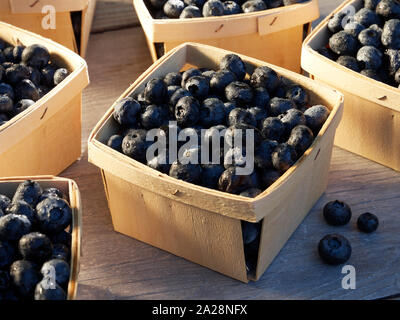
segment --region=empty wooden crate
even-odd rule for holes
[[[82,56],[85,56],[96,4],[96,0],[44,0],[39,1],[29,0],[0,0],[0,21],[6,22],[21,28],[26,29],[51,39],[78,53]],[[55,14],[54,18],[49,19],[49,15],[53,13],[51,7],[55,9]],[[55,21],[55,26],[49,27],[49,23]]]
[[[396,170],[400,172],[400,90],[396,88],[364,76],[341,65],[319,54],[317,50],[326,45],[331,34],[327,27],[330,17],[341,11],[346,11],[353,6],[357,10],[363,7],[363,0],[346,1],[321,23],[305,40],[302,51],[302,68],[310,74],[312,78],[336,88],[344,94],[345,101],[343,118],[338,128],[335,141],[335,145],[350,151]]]
[[[298,83],[308,90],[311,104],[325,104],[331,111],[330,115],[313,144],[299,160],[269,188],[255,198],[251,199],[206,188],[178,180],[154,170],[114,150],[107,146],[108,138],[118,130],[112,116],[114,108],[110,108],[94,129],[89,138],[89,161],[100,167],[104,183],[105,190],[115,230],[242,281],[255,280],[259,278],[324,191],[327,183],[334,135],[342,113],[342,98],[341,94],[300,75],[249,57],[241,56],[250,74],[259,65],[268,65],[278,73]],[[217,68],[220,60],[228,51],[204,45],[188,43],[174,49],[154,64],[123,94],[121,98],[133,95],[141,91],[149,79],[161,77],[169,72],[179,71],[186,65],[211,68]],[[252,222],[262,221],[262,227],[258,261],[255,273],[247,274],[246,269],[242,233],[241,220]]]
[[[21,44],[27,46],[35,44],[42,44],[50,51],[52,60],[58,65],[67,68],[70,72],[68,77],[33,105],[4,124],[0,126],[0,176],[18,176],[48,174],[58,174],[79,158],[81,154],[81,118],[82,92],[89,82],[86,63],[81,57],[61,45],[40,36],[5,23],[0,23],[0,38],[14,45]]]
[[[78,276],[80,267],[81,247],[82,221],[82,210],[80,193],[77,185],[73,180],[51,176],[30,176],[28,177],[18,177],[0,178],[0,194],[5,195],[12,198],[19,184],[26,180],[30,180],[37,181],[42,188],[50,188],[54,187],[59,189],[66,197],[72,209],[72,224],[70,229],[66,230],[71,232],[71,242],[70,273],[70,277],[68,286],[67,297],[68,300],[73,300],[76,298],[78,283]]]
[[[190,19],[154,19],[143,0],[133,0],[134,6],[146,36],[149,48],[154,61],[160,57],[157,48],[161,48],[162,52],[167,52],[173,48],[185,42],[195,42],[218,47],[250,56],[285,68],[300,73],[300,61],[301,45],[304,38],[304,33],[308,34],[312,21],[319,17],[318,0],[310,0],[303,3],[256,12],[244,13],[228,16],[194,18]]]

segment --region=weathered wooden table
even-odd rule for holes
[[[92,82],[84,94],[82,151],[83,157],[61,175],[75,179],[79,185],[83,200],[83,252],[79,282],[78,299],[359,299],[394,298],[400,294],[400,174],[370,161],[338,148],[334,149],[328,188],[324,194],[259,281],[244,284],[148,245],[114,232],[106,201],[99,170],[87,162],[87,150],[86,141],[90,131],[113,102],[151,63],[143,32],[133,11],[131,0],[99,0],[87,58]],[[319,258],[316,249],[319,239],[327,233],[341,233],[351,241],[353,253],[348,263],[356,268],[356,290],[342,288],[342,268],[324,265]],[[341,199],[352,205],[353,218],[350,224],[341,228],[327,226],[322,217],[322,207],[328,200]],[[358,215],[368,210],[380,217],[380,227],[376,233],[370,235],[360,234],[354,225]],[[320,0],[322,16],[326,14],[342,1]]]

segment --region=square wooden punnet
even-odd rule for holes
[[[302,85],[309,92],[310,104],[323,104],[331,110],[330,115],[313,144],[297,162],[271,186],[256,198],[251,199],[206,188],[182,181],[161,173],[114,150],[106,145],[109,137],[118,131],[111,107],[93,130],[89,138],[89,161],[100,167],[106,194],[115,230],[122,233],[242,281],[257,280],[263,273],[326,188],[335,131],[342,114],[342,95],[336,91],[300,75],[249,57],[241,56],[250,74],[257,66],[265,65],[270,66],[278,73]],[[200,67],[217,68],[222,57],[230,52],[224,50],[199,44],[188,43],[175,48],[150,67],[121,97],[122,98],[139,93],[150,79],[161,77],[170,72],[176,72],[188,65]],[[255,273],[247,275],[246,269],[242,233],[241,220],[253,222],[262,221],[262,227],[258,261]]]

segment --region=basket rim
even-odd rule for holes
[[[311,84],[312,83],[331,91],[336,95],[337,99],[336,103],[333,107],[328,118],[311,145],[292,167],[291,167],[270,186],[263,190],[261,194],[254,198],[249,198],[242,196],[208,188],[183,181],[169,176],[147,166],[115,150],[95,138],[112,116],[114,105],[120,100],[131,95],[138,86],[143,83],[145,78],[150,75],[160,66],[166,61],[170,59],[173,55],[181,50],[186,50],[187,47],[202,48],[211,48],[222,53],[233,53],[230,51],[196,43],[184,43],[169,52],[156,62],[151,65],[113,104],[95,126],[90,134],[88,139],[89,151],[89,162],[91,162],[91,147],[101,152],[104,152],[112,156],[116,160],[121,161],[130,166],[145,172],[145,173],[159,179],[164,179],[168,183],[182,186],[193,191],[199,192],[203,195],[216,195],[220,198],[232,200],[244,204],[248,205],[249,209],[254,209],[257,204],[261,201],[265,201],[271,193],[279,189],[280,185],[287,181],[292,175],[292,174],[315,149],[315,145],[319,143],[324,135],[335,119],[339,116],[343,106],[343,95],[336,90],[324,84],[317,82],[299,74],[257,59],[251,58],[241,54],[237,54],[248,63],[272,67],[278,74],[291,75],[298,77]]]
[[[379,93],[375,101],[376,103],[388,108],[396,111],[400,111],[400,103],[398,106],[386,101],[387,96],[393,96],[396,100],[400,99],[400,89],[389,85],[380,81],[375,80],[343,66],[321,54],[311,46],[312,42],[325,30],[330,19],[335,14],[344,10],[355,3],[360,4],[362,0],[346,0],[326,17],[321,22],[318,26],[314,28],[304,41],[302,47],[302,52],[301,65],[304,70],[309,72],[314,76],[318,76],[310,71],[310,68],[306,61],[307,59],[318,60],[326,66],[329,66],[340,71],[342,76],[347,77],[348,81],[339,82],[334,84],[329,83],[329,85],[336,86],[340,89],[348,91],[352,94],[365,99],[365,87],[372,88]],[[352,86],[347,86],[348,83],[352,83]],[[322,68],[317,69],[322,71]],[[364,88],[364,91],[359,89]]]
[[[79,189],[75,181],[71,179],[48,175],[42,175],[38,176],[26,176],[4,177],[0,177],[0,184],[17,183],[27,180],[31,180],[39,182],[47,182],[51,184],[53,182],[64,182],[68,188],[69,198],[69,203],[73,211],[71,229],[72,227],[72,235],[70,265],[71,271],[68,285],[67,300],[74,300],[77,294],[78,280],[81,253],[82,237],[82,207]]]

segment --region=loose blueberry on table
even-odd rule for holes
[[[68,284],[70,273],[69,259],[71,254],[71,233],[66,231],[72,221],[72,211],[70,206],[59,189],[55,188],[42,189],[38,182],[27,180],[19,185],[12,199],[4,195],[0,195],[0,211],[4,213],[0,216],[0,300],[65,300],[67,296]],[[50,278],[53,270],[55,278]]]
[[[0,39],[0,126],[28,108],[59,84],[68,76],[69,72],[67,69],[58,67],[51,59],[51,56],[47,48],[39,44],[35,44],[27,47],[20,45],[14,46]]]
[[[205,17],[229,15],[259,11],[281,7],[305,1],[306,0],[222,0],[171,0],[146,0],[145,2],[154,18],[159,19],[181,19]]]
[[[328,29],[330,33],[329,43],[325,46],[319,49],[319,53],[347,68],[373,79],[395,87],[400,87],[400,1],[396,0],[364,0],[364,6],[354,16],[353,20],[348,21],[347,14],[343,12],[336,13],[328,22]]]

